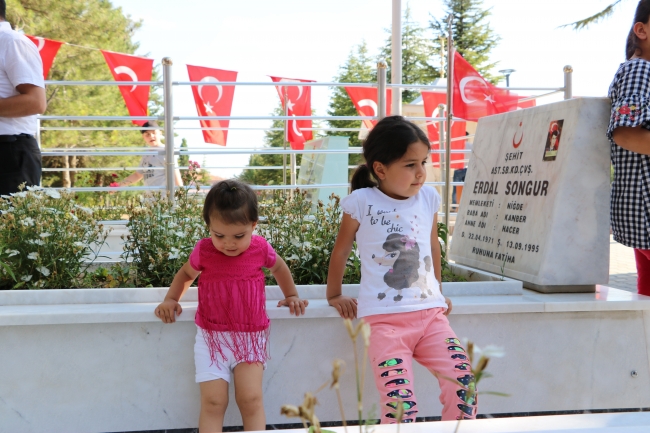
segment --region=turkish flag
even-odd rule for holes
[[[518,101],[518,109],[522,109],[535,107],[536,105],[536,100],[534,99],[522,102],[521,100],[524,99],[526,99],[526,97],[521,97]]]
[[[438,108],[439,104],[445,105],[445,109],[443,115],[446,116],[446,93],[421,91],[423,100],[425,117],[439,117]],[[451,132],[452,139],[462,137],[466,137],[466,122],[462,121],[452,121]],[[439,125],[440,121],[427,121],[427,130],[430,142],[440,141]],[[462,160],[467,158],[467,154],[457,153],[451,153],[451,169],[460,169],[464,167]],[[465,147],[465,140],[451,141],[451,150],[463,150]],[[434,153],[431,156],[434,167],[440,167],[440,154]],[[436,150],[445,148],[445,144],[431,146]],[[446,132],[446,122],[444,122],[445,134]],[[454,163],[452,161],[462,161]]]
[[[360,116],[378,116],[378,89],[373,87],[344,87],[357,111]],[[386,114],[387,116],[391,115],[392,89],[387,89],[386,106]],[[376,125],[377,120],[362,120],[364,127],[369,130]]]
[[[61,46],[64,42],[57,41],[40,37],[25,35],[29,39],[37,46],[43,65],[43,74],[44,78],[46,80],[54,60]]]
[[[238,72],[197,66],[187,65],[188,73],[190,81],[197,82],[205,82],[205,84],[192,87],[196,108],[199,116],[230,116],[234,97],[235,86],[221,86],[218,82],[236,82]],[[226,146],[227,141],[228,130],[215,130],[203,129],[204,142],[215,144]],[[228,128],[229,124],[229,120],[200,120],[201,128]]]
[[[455,51],[454,56],[453,79],[453,111],[455,116],[472,121],[476,121],[481,117],[517,110],[518,96],[506,90],[495,86],[486,81],[459,53]]]
[[[283,108],[285,108],[285,92],[288,102],[286,104],[288,116],[311,116],[311,86],[283,86],[276,86]],[[286,140],[290,143],[292,149],[297,150],[302,150],[306,141],[312,140],[313,134],[311,130],[304,130],[301,128],[312,128],[312,120],[296,120],[289,121]],[[271,76],[272,82],[315,82],[312,80],[307,80],[276,77]]]
[[[123,82],[151,81],[153,68],[153,59],[100,50],[104,57],[115,80]],[[148,116],[148,105],[150,90],[150,86],[146,85],[118,86],[122,94],[129,112],[131,116]],[[142,125],[147,121],[143,120],[134,120],[133,124]]]

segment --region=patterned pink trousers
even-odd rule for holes
[[[363,319],[372,326],[369,353],[375,383],[380,395],[381,424],[395,423],[397,409],[401,403],[404,409],[403,422],[414,422],[418,412],[417,400],[414,391],[414,378],[412,368],[413,358],[437,376],[441,392],[439,398],[443,406],[442,420],[475,419],[477,412],[476,396],[469,393],[453,381],[458,381],[471,390],[475,387],[468,356],[451,328],[442,308],[434,308],[414,312],[367,316]]]

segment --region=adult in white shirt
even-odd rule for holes
[[[36,46],[23,35],[13,30],[6,20],[6,0],[0,0],[0,196],[17,192],[19,184],[39,185],[41,176],[41,154],[35,136],[37,125],[36,115],[44,113],[46,106],[46,101],[42,62]]]
[[[117,184],[120,186],[127,186],[142,180],[145,186],[166,186],[166,171],[160,168],[165,167],[165,148],[161,141],[162,134],[159,129],[152,130],[142,129],[143,139],[149,147],[159,149],[160,153],[153,155],[144,155],[140,164],[141,169],[130,175]],[[174,171],[174,175],[176,186],[182,186],[183,184],[180,172],[177,167]],[[157,122],[153,121],[147,122],[142,126],[146,128],[159,126]]]

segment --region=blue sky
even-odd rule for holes
[[[326,2],[305,0],[202,1],[198,0],[112,0],[113,4],[144,24],[135,37],[141,47],[138,54],[155,58],[157,65],[164,56],[174,60],[174,80],[187,80],[186,64],[239,71],[238,81],[267,81],[269,75],[331,81],[353,48],[364,39],[374,55],[385,42],[391,22],[391,0],[330,0]],[[574,96],[605,96],[610,82],[618,66],[624,59],[624,45],[636,4],[635,0],[625,0],[610,19],[579,32],[558,27],[602,9],[610,0],[485,0],[484,6],[491,9],[490,25],[502,39],[491,58],[499,63],[496,69],[511,68],[516,69],[510,80],[511,86],[532,87],[562,87],[563,66],[569,64],[574,67]],[[267,115],[278,105],[278,95],[273,87],[238,87],[236,91],[232,115]],[[431,15],[443,17],[441,0],[410,0],[414,20],[427,24]],[[263,131],[230,131],[228,148],[255,148],[263,146]],[[175,115],[196,116],[190,88],[175,89]],[[311,102],[319,115],[326,115],[329,92],[328,88],[314,88]],[[209,157],[208,165],[246,165],[248,156],[225,156]],[[179,138],[186,137],[191,146],[204,146],[200,131],[178,130]],[[267,122],[232,122],[230,127],[269,126]],[[216,174],[231,176],[240,170],[212,170]],[[178,123],[179,127],[199,126],[197,121]],[[195,156],[196,161],[202,162],[203,156]]]

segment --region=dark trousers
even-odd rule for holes
[[[33,136],[24,134],[20,135],[0,135],[0,195],[6,195],[19,191],[18,186],[25,182],[27,186],[34,186],[40,184],[42,170],[41,153],[36,140]]]

